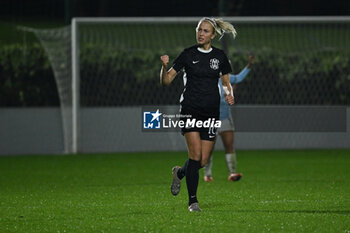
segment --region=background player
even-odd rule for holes
[[[228,169],[229,174],[228,179],[230,181],[238,181],[242,177],[242,173],[236,173],[236,155],[234,147],[234,124],[232,115],[230,107],[222,96],[220,103],[220,119],[222,122],[221,128],[218,131],[224,146],[225,150],[225,157]],[[229,75],[230,79],[230,83],[233,85],[237,84],[244,80],[248,73],[249,73],[254,61],[254,58],[251,54],[248,58],[248,64],[239,74],[235,75],[231,74]],[[204,181],[208,182],[212,182],[213,180],[212,172],[213,156],[210,157],[208,161],[204,168]],[[222,84],[220,79],[219,84],[222,92]]]

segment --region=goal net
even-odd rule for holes
[[[114,138],[110,140],[99,139],[99,146],[107,151],[122,148],[128,130],[137,130],[139,125],[133,126],[140,118],[129,115],[138,111],[137,107],[148,105],[162,106],[178,105],[183,85],[180,73],[170,87],[163,88],[159,84],[160,59],[161,54],[168,54],[172,62],[184,48],[195,44],[195,28],[199,18],[77,18],[72,21],[72,26],[56,30],[35,31],[50,57],[60,95],[66,147],[69,152],[88,152],[97,148],[95,134],[103,134],[105,138]],[[255,62],[251,72],[243,82],[236,86],[236,102],[240,105],[299,106],[341,106],[350,104],[350,17],[272,17],[268,18],[250,17],[224,18],[234,25],[238,33],[236,40],[227,34],[222,41],[215,40],[214,46],[225,49],[231,62],[234,73],[238,73],[247,63],[249,54],[255,55]],[[130,122],[129,128],[124,127],[128,120],[136,122]],[[93,129],[95,124],[100,126]],[[135,140],[143,140],[136,137]]]

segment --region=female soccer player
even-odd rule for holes
[[[218,85],[218,79],[221,78],[226,101],[231,105],[234,104],[234,98],[232,94],[232,88],[229,79],[229,74],[231,71],[231,67],[225,53],[221,50],[212,46],[211,43],[217,33],[222,36],[226,32],[231,32],[235,38],[236,32],[234,28],[231,24],[220,19],[210,18],[202,18],[198,23],[196,30],[196,36],[197,44],[184,50],[175,60],[172,67],[168,70],[169,57],[166,55],[161,56],[162,66],[160,74],[160,81],[162,85],[167,86],[172,82],[178,72],[184,68],[187,75],[185,87],[180,99],[180,113],[185,122],[194,120],[198,122],[203,122],[209,120],[219,120],[220,96]],[[172,170],[173,178],[171,186],[171,191],[174,196],[179,193],[182,179],[185,176],[189,199],[188,211],[201,211],[198,204],[197,195],[197,190],[199,178],[199,169],[206,164],[214,145],[214,141],[216,136],[215,127],[199,127],[202,125],[197,124],[193,127],[185,127],[181,129],[186,141],[188,150],[188,159],[183,167],[176,166]]]
[[[221,137],[225,150],[225,156],[229,174],[228,179],[230,181],[238,181],[242,177],[242,173],[236,173],[236,154],[233,146],[234,144],[234,125],[232,115],[230,110],[230,106],[226,102],[224,98],[221,98],[220,105],[220,119],[222,123],[221,128],[217,130]],[[248,64],[239,74],[235,75],[231,74],[229,75],[231,84],[234,85],[243,81],[249,72],[253,64],[254,57],[250,55],[248,58]],[[204,168],[204,181],[209,182],[213,182],[212,171],[212,162],[213,158],[211,155],[208,161]],[[222,88],[222,84],[219,79],[220,88]]]

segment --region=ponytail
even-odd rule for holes
[[[204,21],[205,21],[209,22],[220,36],[219,40],[223,37],[225,33],[232,33],[234,39],[236,37],[237,33],[234,27],[231,23],[224,21],[220,18],[211,18],[205,17],[200,20],[197,27]]]

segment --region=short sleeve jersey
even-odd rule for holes
[[[181,107],[188,110],[193,111],[198,114],[205,116],[219,118],[220,98],[220,93],[218,83],[220,76],[232,72],[230,64],[226,55],[222,50],[212,46],[210,50],[206,51],[201,49],[197,46],[193,46],[184,50],[175,60],[173,64],[173,69],[177,72],[184,69],[186,73],[186,80],[184,80],[184,90],[181,96],[180,101]]]

